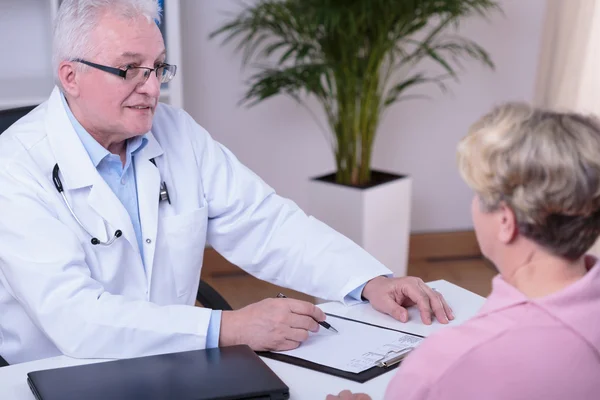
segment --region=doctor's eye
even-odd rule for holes
[[[139,75],[142,70],[142,69],[133,65],[129,65],[125,67],[126,73],[125,79],[127,80],[131,80],[135,78]]]

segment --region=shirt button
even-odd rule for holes
[[[124,185],[125,185],[126,181],[124,177],[122,180],[121,178],[121,184]]]
[[[146,241],[146,243],[150,244],[152,241],[150,238],[147,238]]]

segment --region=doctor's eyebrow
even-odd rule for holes
[[[140,53],[130,52],[124,52],[118,57],[116,61],[117,63],[126,61],[135,60],[139,60],[143,59],[144,56]],[[164,49],[156,58],[156,60],[158,60],[165,57],[166,55],[166,49]]]

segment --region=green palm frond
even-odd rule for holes
[[[311,96],[315,96],[323,108],[335,141],[338,182],[356,185],[368,183],[370,176],[370,159],[374,140],[382,112],[393,104],[407,97],[407,92],[423,84],[433,83],[445,91],[447,79],[458,79],[461,62],[468,59],[475,60],[490,68],[495,67],[487,52],[475,42],[454,33],[462,20],[473,16],[487,18],[491,12],[500,9],[494,0],[258,0],[249,5],[245,5],[240,12],[212,33],[210,38],[221,36],[223,43],[237,42],[236,51],[242,51],[244,65],[252,64],[259,71],[251,75],[242,103],[252,106],[270,97],[283,94],[302,102]],[[429,75],[415,69],[425,59],[431,60],[443,71],[443,75]]]

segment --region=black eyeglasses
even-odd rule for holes
[[[73,59],[72,61],[81,63],[100,70],[122,77],[124,80],[138,84],[142,84],[146,82],[152,72],[154,71],[160,83],[166,83],[172,80],[176,73],[177,66],[163,63],[154,68],[142,67],[128,67],[125,69],[121,69],[98,64],[81,59]]]

